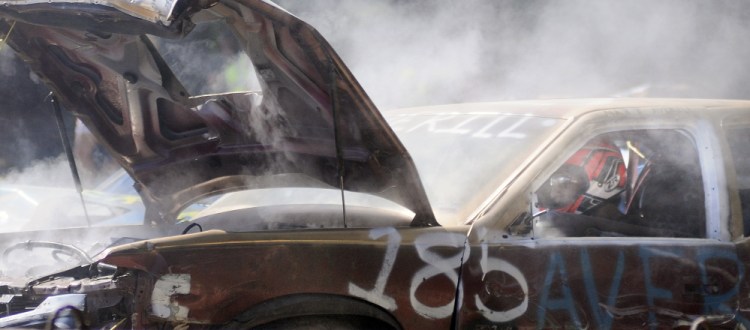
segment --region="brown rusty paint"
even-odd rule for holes
[[[190,310],[188,317],[191,322],[221,324],[262,302],[275,298],[301,293],[323,293],[352,296],[350,288],[352,284],[367,290],[373,289],[381,273],[389,244],[388,238],[370,239],[368,230],[332,230],[324,231],[232,234],[214,230],[205,233],[153,240],[148,243],[135,243],[115,249],[101,261],[115,265],[143,270],[155,277],[165,274],[191,274],[190,294],[174,296],[174,301]],[[399,231],[400,239],[393,269],[387,276],[383,294],[394,298],[396,308],[392,312],[405,328],[449,327],[450,317],[434,319],[419,316],[412,306],[409,293],[414,275],[428,265],[420,257],[413,243],[417,237],[452,232],[442,228],[426,229],[405,229]],[[424,279],[415,290],[415,297],[426,306],[448,306],[452,310],[456,287],[451,280],[437,271],[435,275]],[[430,251],[440,255],[456,255],[461,253],[461,248],[440,246],[443,242],[435,241]],[[458,237],[465,237],[466,227],[454,233]],[[263,266],[270,264],[282,265],[280,268]],[[162,259],[164,264],[153,262]]]
[[[747,252],[737,254],[734,244],[702,240],[626,239],[568,239],[554,240],[511,239],[491,244],[473,243],[464,265],[460,288],[463,298],[458,318],[460,328],[473,328],[499,324],[517,327],[572,327],[645,326],[653,322],[664,325],[706,314],[720,314],[735,310],[739,299],[748,295],[747,281],[739,277],[746,274]],[[151,260],[155,254],[167,264],[154,277],[168,273],[191,275],[190,294],[173,296],[175,302],[189,309],[189,322],[221,324],[264,301],[299,293],[326,293],[352,297],[352,284],[367,290],[374,289],[382,271],[390,242],[385,235],[373,240],[369,233],[375,230],[339,230],[300,232],[230,234],[217,231],[158,240],[147,250],[147,244],[136,243],[114,250],[104,261],[132,264],[142,260]],[[452,269],[439,269],[441,260],[449,260],[463,249],[439,240],[447,235],[465,235],[464,230],[452,231],[436,228],[393,230],[400,238],[393,269],[387,276],[381,296],[393,297],[396,308],[391,311],[405,329],[446,328],[450,325],[456,286],[449,275]],[[527,298],[527,305],[519,315],[501,316],[521,306]],[[439,306],[447,306],[451,313],[443,317],[435,317]],[[378,305],[378,300],[371,297],[359,297]],[[415,242],[419,244],[433,246],[427,249],[416,247]],[[425,251],[430,251],[435,259],[430,260]],[[263,267],[272,263],[282,267]],[[486,305],[482,311],[477,302]],[[514,266],[519,272],[509,271]]]

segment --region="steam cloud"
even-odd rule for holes
[[[33,185],[51,187],[73,187],[73,178],[67,160],[63,154],[55,158],[35,161],[21,170],[13,170],[5,175],[0,182],[1,185]]]
[[[396,0],[277,0],[280,5],[317,28],[335,48],[380,109],[419,105],[529,98],[638,96],[718,98],[749,98],[750,80],[747,63],[750,55],[750,3],[740,1],[654,0],[604,0],[594,1],[510,0],[506,1]],[[9,108],[12,97],[33,100],[33,106],[50,111],[43,101],[46,91],[33,94],[8,77],[18,73],[21,63],[5,47],[0,54],[0,78],[8,78],[3,85],[4,108]],[[67,165],[61,157],[38,165],[43,171],[12,172],[5,183],[35,184],[40,180],[56,186],[66,183],[72,188]],[[23,160],[59,155],[58,145],[54,150],[30,151],[27,146]],[[240,82],[214,82],[233,89],[233,84],[257,86],[257,82],[241,77]],[[78,245],[88,247],[102,236],[77,238],[88,243]],[[59,238],[52,231],[35,238],[42,240]],[[60,182],[49,182],[49,172],[59,173]],[[176,51],[204,64],[206,58]],[[35,132],[34,136],[47,133],[57,141],[55,130]],[[8,158],[10,152],[4,151],[2,156]],[[46,173],[34,177],[28,173]],[[203,85],[189,86],[199,90]],[[226,45],[214,45],[219,50]]]
[[[750,31],[750,4],[741,1],[647,0],[626,1],[616,0],[593,1],[573,0],[560,1],[538,0],[496,1],[469,0],[463,1],[409,1],[325,0],[320,1],[278,0],[280,5],[317,28],[332,44],[376,103],[382,109],[407,106],[510,99],[633,96],[711,98],[747,98],[750,94],[750,74],[746,70],[750,51],[750,41],[746,37]]]

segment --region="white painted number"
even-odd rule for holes
[[[461,266],[463,249],[457,249],[458,253],[450,257],[446,258],[430,250],[430,248],[437,247],[448,247],[459,248],[464,247],[466,236],[458,233],[434,233],[436,234],[418,236],[415,242],[415,247],[421,259],[427,263],[425,267],[416,272],[412,280],[410,290],[410,301],[416,312],[425,317],[435,319],[444,318],[450,316],[453,310],[453,300],[445,305],[436,307],[428,306],[419,301],[416,296],[416,291],[423,282],[430,278],[440,275],[445,275],[453,282],[454,286],[458,286],[458,273],[455,269]],[[463,259],[464,261],[468,259],[469,250],[466,250],[467,255]]]
[[[393,298],[384,294],[385,287],[393,267],[401,241],[401,237],[397,230],[389,226],[389,228],[379,228],[371,230],[369,236],[372,239],[378,239],[383,236],[388,235],[388,240],[387,247],[383,265],[372,290],[366,290],[352,283],[349,283],[349,293],[355,296],[363,298],[376,303],[387,309],[392,311],[396,309],[396,304]]]

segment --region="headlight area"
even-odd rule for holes
[[[34,280],[22,286],[0,283],[0,328],[51,328],[76,329],[93,327],[110,329],[131,328],[138,319],[136,306],[147,306],[136,301],[147,302],[149,298],[143,296],[144,291],[150,296],[151,290],[143,287],[154,283],[145,273],[116,267],[99,262],[75,268]]]

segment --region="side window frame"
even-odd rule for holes
[[[732,138],[730,131],[735,130],[742,130],[750,132],[750,121],[747,112],[736,115],[732,115],[723,119],[721,123],[721,128],[726,144],[724,160],[727,173],[728,189],[731,193],[729,197],[731,201],[729,209],[735,226],[732,228],[734,232],[734,238],[737,239],[744,237],[749,237],[750,228],[750,211],[741,204],[745,201],[740,194],[742,189],[750,189],[750,182],[743,185],[740,176],[740,170],[737,166],[737,160],[735,154],[735,149],[736,145],[732,143]]]
[[[535,192],[557,168],[561,166],[572,154],[583,146],[589,141],[602,135],[624,131],[659,130],[671,130],[684,132],[686,137],[695,149],[700,168],[700,174],[703,181],[702,187],[704,196],[703,210],[705,210],[705,235],[700,237],[690,237],[690,239],[713,239],[721,241],[726,241],[730,240],[727,228],[722,224],[727,222],[720,220],[728,218],[720,212],[717,206],[725,203],[720,194],[721,189],[715,189],[723,183],[723,169],[716,169],[716,164],[706,160],[711,157],[711,153],[715,153],[716,141],[711,137],[716,131],[709,122],[699,122],[693,125],[683,124],[656,125],[652,124],[630,125],[623,123],[619,125],[612,125],[592,130],[585,136],[581,135],[565,144],[564,151],[557,154],[544,170],[540,171],[532,182],[528,196],[533,196]],[[668,238],[670,237],[646,236],[633,236],[633,238]]]
[[[729,242],[737,238],[735,230],[731,226],[735,224],[730,218],[729,193],[727,189],[727,170],[717,160],[725,155],[720,123],[716,117],[706,116],[704,112],[667,108],[645,112],[651,114],[648,121],[644,119],[644,112],[638,108],[611,108],[587,113],[579,117],[572,118],[547,144],[542,145],[533,153],[524,167],[519,169],[518,173],[508,180],[509,184],[500,190],[499,197],[480,216],[472,225],[473,240],[500,241],[512,237],[537,239],[529,232],[519,231],[518,224],[532,219],[531,197],[540,186],[568,157],[589,140],[598,135],[617,131],[662,129],[667,130],[682,130],[691,138],[697,151],[703,180],[706,237],[695,239]]]

